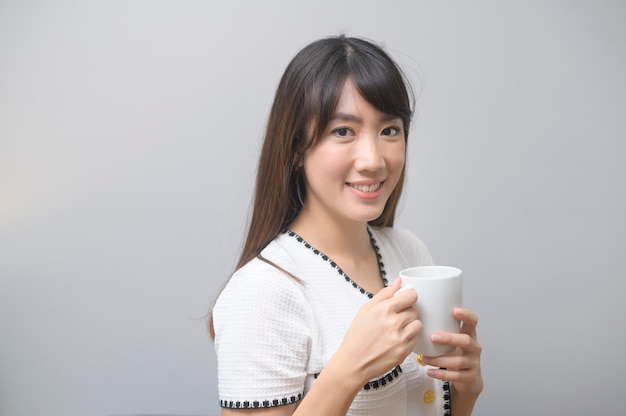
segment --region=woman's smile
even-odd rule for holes
[[[368,185],[366,184],[347,183],[347,185],[357,190],[362,192],[369,193],[373,192],[379,189],[382,184],[382,181]]]

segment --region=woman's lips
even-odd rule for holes
[[[363,184],[349,183],[348,181],[347,185],[359,191],[367,193],[373,192],[377,191],[380,187],[382,185],[383,181],[379,181],[371,184]]]

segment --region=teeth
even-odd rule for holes
[[[380,182],[370,185],[365,185],[351,184],[351,186],[360,191],[365,192],[373,192],[377,190],[380,186]]]

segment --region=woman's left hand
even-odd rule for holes
[[[452,353],[438,357],[423,357],[423,362],[428,365],[436,367],[428,369],[428,375],[433,378],[450,381],[457,394],[463,395],[478,396],[483,388],[483,381],[481,373],[480,358],[482,347],[478,342],[476,330],[478,319],[476,314],[465,308],[454,308],[454,318],[461,322],[460,333],[437,332],[432,334],[431,341],[435,344],[447,345],[456,347]]]

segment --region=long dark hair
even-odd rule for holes
[[[325,129],[337,105],[342,88],[347,79],[351,79],[361,96],[380,112],[394,115],[402,120],[406,141],[412,116],[414,99],[403,72],[383,49],[369,40],[342,36],[319,39],[303,48],[288,65],[279,83],[267,124],[257,172],[255,193],[249,227],[236,270],[257,256],[298,214],[306,197],[306,192],[302,169],[298,168],[307,149],[315,145],[320,135]],[[369,224],[378,227],[393,226],[396,208],[401,195],[404,179],[404,168],[398,183],[389,198],[381,215]],[[212,335],[212,323],[209,319],[209,327]]]

